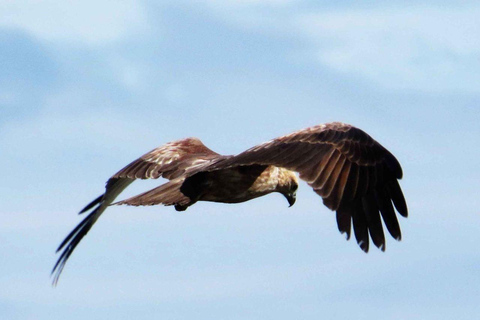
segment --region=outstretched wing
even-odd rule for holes
[[[64,240],[57,249],[57,252],[63,250],[52,271],[53,279],[53,283],[56,284],[63,269],[68,259],[78,244],[109,205],[114,201],[116,197],[136,179],[155,179],[162,177],[169,179],[174,179],[183,175],[189,171],[194,170],[199,164],[203,164],[210,159],[215,159],[221,156],[209,149],[198,138],[188,138],[168,143],[149,152],[131,163],[111,177],[107,182],[105,193],[99,196],[79,212],[83,213],[93,209],[93,210]]]
[[[189,138],[168,143],[151,151],[134,161],[111,177],[114,178],[145,179],[155,179],[162,177],[171,180],[183,175],[198,163],[218,157],[220,155],[208,148],[197,138]]]
[[[385,251],[385,240],[380,215],[392,236],[399,241],[401,238],[400,228],[391,202],[402,216],[407,216],[407,205],[397,180],[402,178],[402,170],[400,164],[393,155],[365,132],[348,124],[335,122],[312,127],[280,137],[254,147],[236,156],[220,161],[206,169],[210,171],[231,167],[257,164],[278,166],[299,172],[300,178],[308,183],[323,199],[324,205],[335,211],[339,230],[349,238],[352,221],[356,239],[363,251],[367,252],[369,247],[369,233],[374,245]]]

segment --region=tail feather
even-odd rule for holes
[[[125,200],[114,203],[114,205],[148,206],[160,204],[167,206],[174,205],[178,205],[183,206],[192,204],[193,200],[186,196],[180,191],[180,187],[182,186],[184,179],[182,178],[173,180],[151,190]]]

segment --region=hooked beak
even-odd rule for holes
[[[288,193],[290,194],[286,194],[285,196],[289,204],[289,207],[293,206],[296,200],[296,193]]]

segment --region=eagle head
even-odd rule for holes
[[[288,202],[290,207],[295,203],[296,199],[296,191],[298,187],[298,178],[294,172],[286,169],[281,168],[281,171],[279,177],[279,186],[280,192],[284,195]]]
[[[294,202],[295,204],[296,198],[296,192],[294,191],[290,193],[285,193],[283,194],[287,200],[289,204],[289,207],[293,206]]]

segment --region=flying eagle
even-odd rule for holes
[[[335,122],[311,127],[263,143],[234,156],[223,156],[209,149],[198,138],[188,138],[168,143],[149,152],[131,163],[107,180],[105,192],[86,206],[80,213],[92,212],[63,240],[56,252],[63,250],[52,271],[55,285],[68,259],[78,244],[105,210],[111,205],[147,206],[161,204],[168,206],[173,205],[177,211],[184,211],[198,201],[207,201],[227,203],[239,203],[275,192],[283,194],[291,206],[295,203],[298,180],[295,172],[322,198],[325,206],[336,212],[336,218],[339,231],[349,239],[352,225],[357,242],[363,251],[369,252],[369,235],[374,244],[384,252],[385,239],[380,216],[391,235],[396,241],[402,238],[394,207],[402,216],[407,217],[407,206],[398,181],[402,176],[402,169],[396,158],[386,149],[362,130],[347,124]],[[142,194],[114,203],[118,195],[136,179],[156,179],[160,177],[167,178],[168,182]]]

